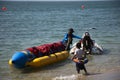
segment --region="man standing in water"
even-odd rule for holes
[[[77,36],[76,36],[72,33],[74,32],[73,28],[70,28],[67,34],[65,34],[63,41],[65,44],[66,42],[66,49],[64,50],[70,50],[70,44],[72,44],[73,38],[81,39],[81,37]]]

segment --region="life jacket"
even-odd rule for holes
[[[37,57],[48,55],[58,52],[66,50],[65,49],[65,47],[63,43],[61,42],[54,42],[56,43],[45,44],[38,46],[25,49],[28,50],[32,53]]]

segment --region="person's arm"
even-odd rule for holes
[[[94,43],[92,39],[90,39],[91,45],[94,46]]]
[[[81,37],[74,35],[72,35],[73,38],[82,39]]]
[[[73,55],[72,59],[71,57],[72,60],[76,58],[76,55]]]
[[[78,60],[76,53],[77,55],[77,51],[75,49],[75,53],[73,57],[71,58],[73,62],[74,60],[75,63],[79,63],[80,62],[79,59]]]
[[[73,57],[71,58],[72,60],[76,58],[76,53],[77,51],[75,49]]]

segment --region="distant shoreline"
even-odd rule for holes
[[[1,2],[120,2],[119,0],[117,1],[0,1]]]

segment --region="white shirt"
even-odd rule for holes
[[[84,51],[80,49],[77,48],[75,51],[75,56],[76,54],[77,58],[82,58],[82,56],[84,53]]]

